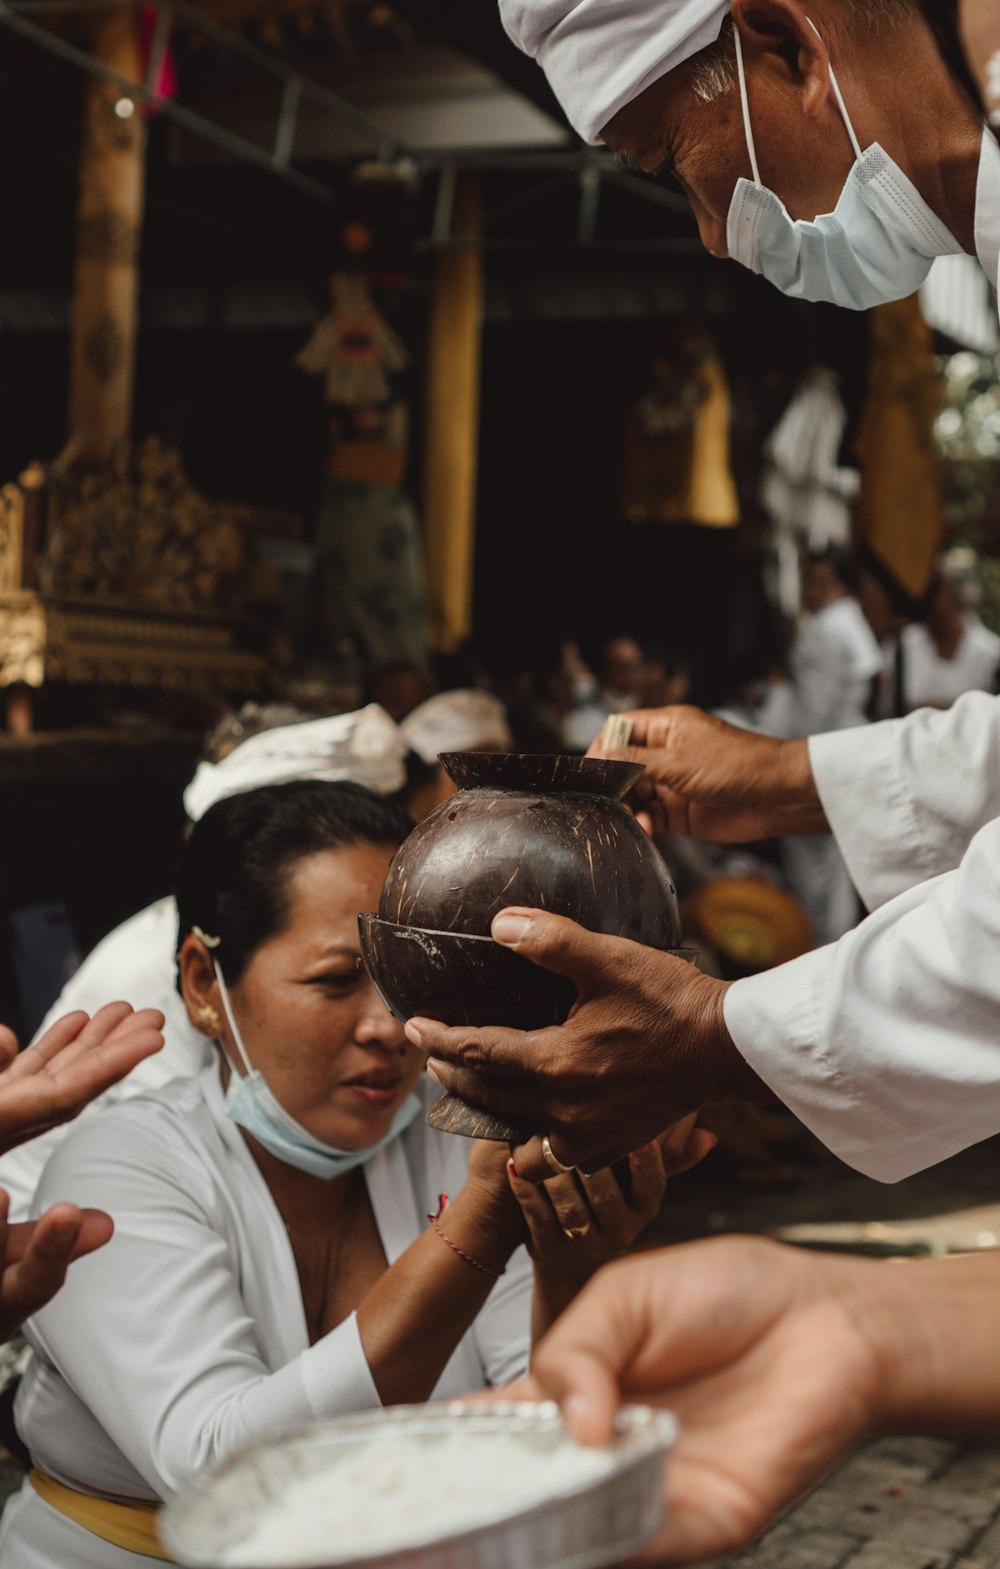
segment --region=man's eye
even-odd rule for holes
[[[683,195],[683,190],[677,178],[672,165],[665,164],[651,177],[657,185],[677,195]]]

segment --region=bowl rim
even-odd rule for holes
[[[541,796],[584,796],[608,802],[621,802],[645,772],[645,765],[611,757],[592,757],[574,753],[442,751],[437,760],[461,791],[490,790],[506,794],[523,794]],[[531,777],[524,777],[547,768],[562,776],[548,784]],[[496,770],[497,778],[475,783],[475,775],[484,769]]]
[[[470,1423],[483,1422],[488,1430],[546,1433],[563,1424],[555,1401],[497,1400],[468,1402],[460,1400],[350,1413],[343,1417],[303,1425],[284,1433],[259,1436],[241,1445],[169,1501],[160,1512],[157,1523],[164,1545],[180,1562],[198,1569],[218,1569],[218,1546],[198,1557],[184,1540],[185,1513],[204,1497],[217,1478],[221,1479],[259,1451],[289,1447],[302,1440],[321,1442],[325,1436],[349,1446],[352,1435],[372,1428],[377,1438],[406,1428],[418,1432],[427,1425],[448,1431],[448,1424],[458,1422],[468,1434]],[[608,1485],[655,1458],[665,1459],[676,1443],[680,1427],[672,1412],[631,1401],[620,1408],[615,1419],[616,1435],[625,1440],[638,1432],[639,1440],[607,1473],[565,1488],[522,1509],[513,1508],[480,1524],[435,1537],[425,1537],[411,1545],[358,1556],[297,1565],[295,1569],[375,1569],[379,1565],[416,1563],[428,1552],[445,1548],[450,1554],[491,1531],[530,1520]],[[514,1428],[502,1425],[514,1418]],[[262,1563],[250,1569],[266,1569]]]

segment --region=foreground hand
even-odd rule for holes
[[[654,1561],[686,1563],[731,1552],[744,1545],[827,1471],[876,1422],[881,1362],[865,1331],[864,1283],[877,1287],[886,1267],[865,1261],[827,1259],[756,1239],[725,1238],[641,1255],[604,1269],[580,1294],[537,1349],[531,1366],[538,1395],[558,1399],[573,1436],[589,1444],[608,1440],[620,1401],[631,1399],[667,1407],[679,1417],[681,1437],[666,1469],[666,1526],[645,1556]]]
[[[72,1119],[91,1101],[130,1072],[139,1062],[162,1048],[163,1015],[155,1010],[134,1011],[126,1002],[109,1003],[91,1018],[84,1012],[74,1012],[57,1021],[35,1044],[18,1055],[16,1039],[10,1030],[0,1025],[0,1154],[50,1128]]]
[[[552,1154],[563,1164],[595,1172],[657,1137],[663,1128],[710,1102],[728,1099],[768,1099],[766,1091],[732,1044],[721,1011],[727,984],[702,975],[684,961],[626,940],[594,934],[564,918],[537,911],[517,909],[502,912],[493,920],[493,939],[573,981],[579,995],[565,1024],[530,1032],[499,1028],[449,1027],[418,1017],[406,1024],[407,1037],[429,1054],[431,1070],[447,1090],[502,1116],[547,1128]],[[518,1175],[535,1184],[554,1174],[544,1158],[540,1136],[513,1150]]]
[[[82,1210],[71,1204],[56,1204],[35,1222],[8,1225],[8,1196],[0,1189],[0,1341],[7,1341],[30,1316],[51,1300],[63,1283],[70,1263],[104,1245],[113,1235],[113,1224],[109,1216],[98,1210]]]
[[[632,801],[653,831],[669,829],[707,840],[741,843],[782,834],[827,832],[828,825],[813,780],[805,741],[782,741],[733,726],[692,706],[674,706],[656,710],[638,710],[623,716],[633,721],[632,744],[608,756],[644,765],[646,772],[632,792]],[[596,741],[588,755],[603,755]]]

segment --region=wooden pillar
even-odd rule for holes
[[[474,174],[464,173],[458,177],[451,233],[457,243],[439,253],[433,275],[428,364],[424,512],[431,645],[438,651],[450,652],[471,630],[479,419],[482,306],[482,259],[479,247],[481,209],[478,182]]]
[[[106,458],[116,442],[128,434],[130,426],[145,165],[145,125],[140,104],[131,104],[118,88],[91,77],[86,92],[80,162],[71,355],[69,418],[70,438],[78,442],[82,456],[97,460]],[[129,4],[96,13],[91,45],[98,58],[130,80],[140,82],[142,74],[136,12]]]
[[[912,601],[919,601],[929,588],[943,536],[940,463],[934,446],[933,427],[939,396],[934,373],[932,333],[921,313],[918,295],[875,307],[869,314],[871,342],[867,392],[856,445],[863,469],[856,518],[857,532]]]

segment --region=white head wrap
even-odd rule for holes
[[[730,0],[500,0],[500,14],[507,32],[517,47],[538,61],[574,129],[587,143],[598,144],[602,130],[620,109],[640,95],[651,84],[717,40],[725,17],[731,12]]]
[[[401,788],[405,781],[405,743],[398,727],[380,705],[374,703],[356,712],[300,722],[263,731],[242,743],[218,763],[201,762],[183,797],[187,817],[197,822],[213,804],[228,796],[267,786],[303,779],[357,783],[385,796]]]
[[[493,695],[475,688],[437,694],[417,707],[402,722],[400,728],[409,746],[427,763],[434,763],[441,752],[472,751],[509,751],[513,744],[504,705]]]

